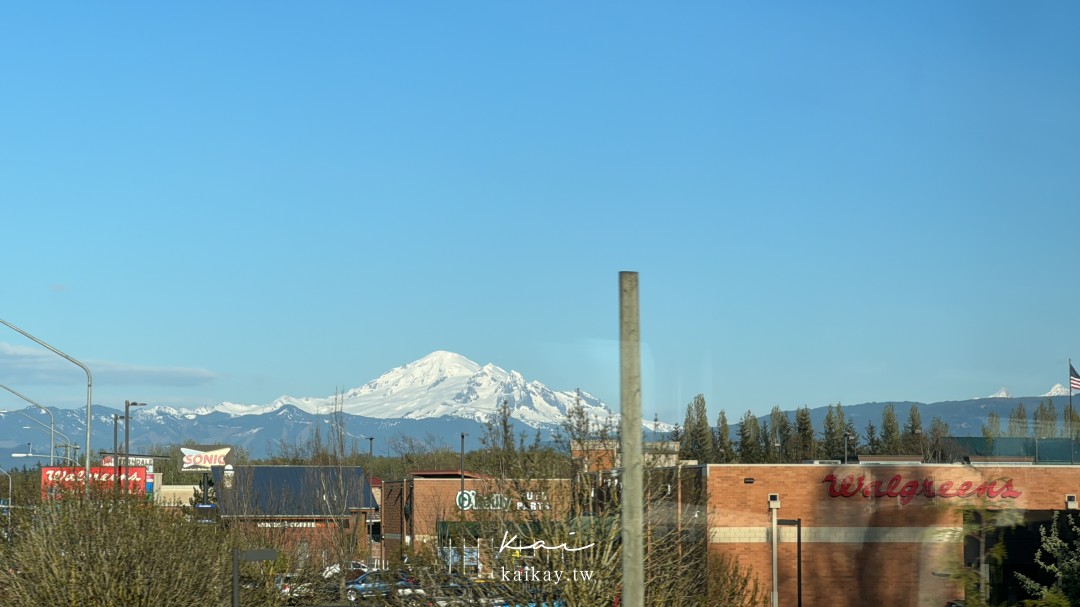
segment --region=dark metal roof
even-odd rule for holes
[[[222,516],[234,516],[312,517],[317,518],[347,516],[356,509],[377,509],[368,478],[359,466],[237,466],[232,469],[231,478],[226,478],[224,467],[216,467],[211,470]]]

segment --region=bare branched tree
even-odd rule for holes
[[[173,512],[148,505],[145,497],[110,492],[102,495],[84,496],[71,493],[39,508],[20,530],[7,555],[17,567],[0,570],[0,587],[6,588],[2,603],[8,607],[27,607],[45,605],[78,605],[82,607],[107,607],[198,606],[227,603],[229,594],[229,545],[220,528],[192,523]]]

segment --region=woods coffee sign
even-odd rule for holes
[[[130,492],[145,493],[147,488],[146,468],[142,467],[121,468],[118,470],[113,467],[91,467],[91,483],[95,485],[119,486],[126,489]],[[42,490],[48,495],[53,495],[60,491],[78,490],[86,486],[86,472],[85,468],[63,467],[44,467],[41,471],[41,482]]]
[[[839,478],[832,474],[827,474],[821,483],[828,483],[828,492],[831,497],[898,498],[901,504],[907,504],[920,495],[930,498],[961,498],[1016,499],[1022,495],[1022,491],[1015,489],[1011,478],[1003,478],[990,481],[938,481],[928,478],[905,478],[900,474],[896,474],[887,480],[868,479],[863,475],[852,474]]]

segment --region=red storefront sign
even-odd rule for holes
[[[832,474],[827,474],[821,483],[829,483],[828,492],[831,497],[898,498],[902,504],[908,504],[915,496],[922,495],[929,498],[970,498],[983,497],[991,499],[1015,499],[1021,496],[1023,492],[1013,487],[1011,478],[1004,478],[991,481],[963,481],[958,483],[948,480],[939,482],[928,478],[905,481],[902,475],[896,474],[887,481],[881,480],[867,481],[864,475],[849,474],[841,480]]]
[[[90,471],[91,475],[91,483],[98,486],[104,485],[110,487],[119,486],[133,493],[145,493],[147,488],[147,476],[145,467],[120,468],[119,470],[113,467],[91,467]],[[41,485],[43,493],[47,495],[53,494],[57,491],[78,490],[85,486],[86,472],[85,468],[65,467],[43,467],[41,471]]]

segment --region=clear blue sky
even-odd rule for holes
[[[95,371],[94,403],[121,407],[125,398],[181,408],[230,402],[264,405],[279,396],[326,396],[440,349],[518,371],[555,389],[585,389],[618,406],[618,271],[640,272],[645,415],[678,422],[694,394],[705,394],[711,414],[892,400],[940,401],[989,395],[1004,385],[1015,395],[1038,395],[1067,380],[1067,358],[1080,355],[1080,34],[1080,2],[867,3],[426,2],[8,3],[0,6],[0,212],[2,219],[0,317],[85,362]],[[0,381],[50,405],[85,406],[85,376],[75,367],[0,326]]]

